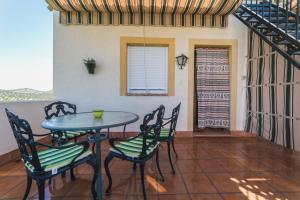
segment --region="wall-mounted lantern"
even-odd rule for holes
[[[188,61],[188,57],[186,55],[182,54],[181,55],[176,57],[176,61],[178,66],[179,66],[179,69],[183,69],[187,62]]]
[[[92,57],[91,59],[89,58],[87,59],[83,59],[85,65],[87,69],[89,74],[94,74],[96,66],[96,62]]]

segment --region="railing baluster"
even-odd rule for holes
[[[277,16],[276,24],[278,28],[279,25],[279,0],[277,0],[277,15],[276,18]]]
[[[276,25],[278,28],[279,24],[279,0],[277,0],[276,4],[277,6],[277,12],[276,15],[277,13],[276,20]]]
[[[271,22],[271,12],[272,0],[269,0],[269,22]]]
[[[264,19],[264,13],[265,3],[266,2],[262,1],[262,16]]]
[[[298,40],[299,39],[298,35],[299,27],[299,15],[300,9],[299,8],[300,4],[300,0],[297,0],[296,9],[296,39]]]
[[[286,12],[285,10],[286,14],[286,18],[285,31],[287,34],[288,27],[288,23],[289,13],[288,8],[289,4],[289,0],[287,0],[286,3]]]

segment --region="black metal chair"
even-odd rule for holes
[[[134,137],[126,139],[122,138],[109,139],[109,143],[111,147],[108,155],[105,160],[105,168],[109,183],[106,191],[108,194],[111,192],[112,180],[109,168],[109,163],[114,157],[134,163],[134,165],[139,164],[140,168],[143,194],[145,199],[147,199],[145,188],[144,177],[144,169],[146,161],[150,160],[156,153],[156,163],[158,171],[161,177],[162,181],[164,181],[164,178],[161,172],[159,164],[159,152],[158,154],[159,147],[159,143],[158,139],[161,127],[162,127],[164,111],[165,110],[164,106],[160,106],[160,107],[151,113],[146,115],[141,126],[141,133]],[[149,122],[155,120],[155,124],[149,124]],[[116,140],[120,143],[115,144]],[[149,136],[153,136],[150,138]]]
[[[77,112],[77,108],[75,104],[73,104],[66,102],[61,101],[57,101],[57,102],[52,103],[44,107],[45,115],[45,119],[49,120],[49,119],[63,115],[76,114]],[[53,135],[52,133],[52,142],[53,144],[58,143],[63,143],[69,140],[74,140],[76,143],[78,138],[87,134],[87,132],[83,131],[67,131],[63,132],[55,131]]]
[[[32,179],[36,181],[38,188],[39,200],[45,200],[44,186],[46,180],[52,177],[63,173],[67,170],[72,169],[82,164],[86,163],[92,166],[94,170],[94,176],[92,182],[91,191],[95,200],[97,195],[95,189],[96,175],[98,171],[98,168],[95,157],[89,149],[89,141],[84,141],[76,143],[68,143],[61,146],[53,146],[36,142],[34,137],[51,135],[51,133],[40,135],[33,134],[30,126],[28,122],[14,114],[7,109],[5,109],[7,116],[15,138],[17,142],[21,158],[24,163],[27,174],[27,187],[23,199],[24,200],[28,197],[32,183]],[[37,150],[42,148],[45,150]]]
[[[179,103],[173,110],[170,118],[163,118],[164,122],[162,126],[163,127],[160,132],[159,139],[157,139],[161,142],[166,142],[167,144],[168,150],[168,154],[169,160],[172,170],[173,174],[175,174],[175,170],[172,162],[171,153],[171,144],[177,159],[178,156],[177,153],[175,149],[174,140],[175,139],[176,127],[180,109],[181,103]],[[165,128],[166,127],[168,128]]]
[[[77,108],[75,104],[73,104],[66,102],[61,101],[57,101],[57,102],[52,103],[44,107],[45,114],[46,116],[45,118],[46,120],[63,115],[76,114],[77,112]],[[92,134],[96,133],[92,130],[87,132],[83,131],[64,131],[66,132],[55,131],[52,136],[52,143],[62,144],[68,141],[73,139],[76,143],[78,138],[87,134],[88,133]],[[109,138],[110,129],[108,127],[108,131],[107,133]],[[95,146],[95,143],[94,143],[92,148],[94,153]],[[72,178],[75,178],[73,174],[71,172]],[[124,127],[124,131],[125,133],[126,124]]]

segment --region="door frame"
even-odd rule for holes
[[[188,130],[192,131],[194,130],[195,102],[194,95],[195,97],[195,82],[194,78],[195,74],[195,49],[199,47],[225,47],[229,49],[229,63],[230,85],[230,131],[237,130],[236,124],[237,98],[237,76],[238,50],[237,52],[238,44],[238,40],[230,39],[189,39],[189,55],[190,61],[189,59],[188,78]]]

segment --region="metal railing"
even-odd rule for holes
[[[300,20],[299,22],[300,8],[300,0],[244,0],[243,4],[249,8],[254,12],[270,22],[276,26],[276,27],[281,29],[285,32],[292,35],[297,39],[300,39],[299,30],[299,26]]]

